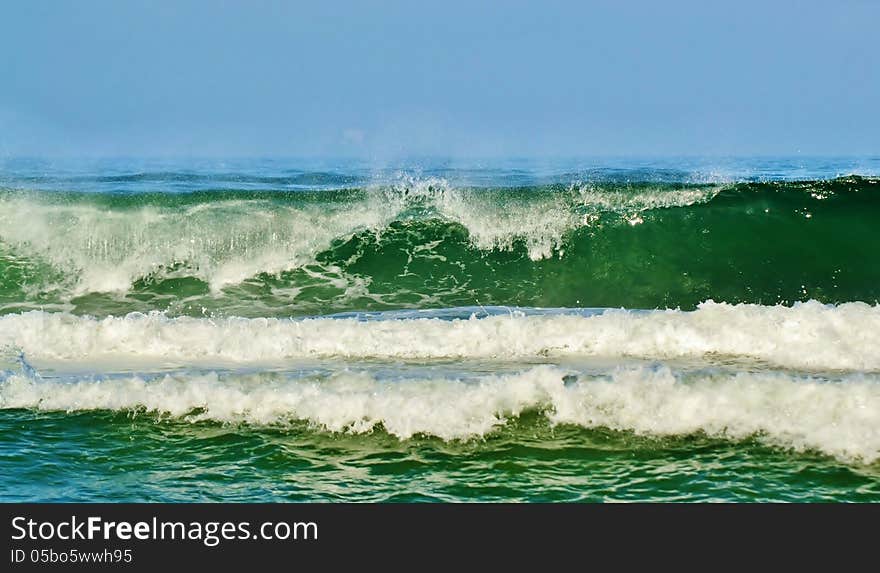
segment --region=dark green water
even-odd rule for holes
[[[345,501],[456,501],[466,499],[490,501],[774,501],[815,502],[880,500],[880,471],[875,467],[854,467],[814,454],[791,455],[748,440],[734,443],[697,436],[663,439],[635,436],[629,433],[564,427],[550,428],[532,415],[487,438],[459,444],[423,438],[402,441],[381,431],[363,437],[320,433],[302,425],[274,430],[212,424],[186,424],[127,414],[99,413],[62,414],[17,412],[4,417],[0,431],[0,460],[19,469],[3,483],[4,498],[11,500],[90,501]],[[10,439],[24,432],[28,437]]]

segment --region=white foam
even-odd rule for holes
[[[276,273],[310,263],[336,239],[343,239],[362,229],[384,228],[397,212],[394,206],[380,201],[370,201],[355,206],[345,203],[283,205],[260,199],[218,201],[181,207],[151,205],[121,209],[107,209],[91,203],[56,203],[32,196],[12,196],[0,198],[0,240],[24,252],[36,255],[59,269],[75,274],[75,294],[86,292],[124,292],[139,278],[179,266],[185,267],[184,274],[204,279],[215,291],[261,273]]]
[[[36,311],[0,317],[0,347],[23,352],[29,359],[96,361],[108,359],[145,358],[183,362],[220,360],[238,362],[282,361],[318,357],[405,359],[490,359],[517,360],[537,357],[624,356],[664,359],[698,359],[710,356],[740,357],[796,369],[880,370],[880,307],[854,302],[833,306],[811,301],[790,307],[716,303],[710,301],[691,312],[673,310],[644,312],[609,310],[594,316],[557,315],[499,316],[454,320],[434,318],[359,322],[355,319],[322,318],[299,320],[255,318],[168,318],[158,312],[100,319]]]
[[[482,250],[512,250],[517,243],[524,244],[532,261],[548,258],[563,250],[565,236],[572,230],[595,224],[599,210],[617,212],[627,221],[633,221],[639,212],[651,209],[686,206],[710,200],[720,191],[720,187],[712,185],[701,188],[690,188],[678,190],[640,188],[629,190],[605,189],[592,184],[572,184],[564,191],[531,194],[525,193],[501,195],[480,190],[454,188],[444,180],[434,178],[422,180],[406,180],[396,191],[406,190],[408,198],[423,198],[442,216],[467,228],[472,244]]]
[[[833,382],[778,372],[752,373],[678,374],[665,367],[620,368],[599,376],[583,376],[574,383],[562,381],[571,371],[552,366],[537,366],[512,374],[498,374],[463,380],[438,377],[414,378],[402,381],[382,381],[363,371],[340,371],[325,377],[294,379],[271,373],[248,375],[174,374],[151,380],[135,377],[99,380],[51,381],[10,374],[0,385],[0,407],[66,411],[89,410],[129,411],[137,408],[187,421],[212,420],[222,422],[276,425],[302,419],[328,431],[369,432],[381,424],[387,432],[404,440],[422,433],[448,440],[483,437],[526,411],[542,412],[552,423],[630,431],[646,436],[677,436],[703,433],[715,437],[738,440],[754,436],[770,444],[799,451],[815,450],[841,459],[872,463],[880,459],[880,380],[876,375],[850,374]]]

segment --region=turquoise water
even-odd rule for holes
[[[875,227],[880,210],[880,158],[777,158],[490,162],[414,161],[392,166],[291,160],[0,162],[0,463],[2,500],[99,501],[319,501],[873,501],[880,498],[880,265]]]

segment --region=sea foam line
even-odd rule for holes
[[[456,320],[426,319],[359,321],[355,319],[319,318],[300,320],[265,318],[169,318],[158,312],[100,319],[37,311],[0,317],[0,346],[35,360],[86,360],[142,358],[183,362],[220,360],[238,362],[284,361],[306,358],[453,359],[491,359],[514,360],[541,357],[638,357],[654,359],[698,359],[710,356],[739,357],[795,369],[880,371],[880,306],[861,303],[826,305],[813,301],[786,306],[733,305],[708,301],[689,312],[674,310],[643,312],[611,310],[592,316],[497,316]]]
[[[243,374],[169,374],[153,379],[138,377],[99,379],[84,378],[73,381],[44,380],[20,374],[8,374],[0,383],[0,408],[30,408],[51,411],[146,411],[185,422],[208,421],[272,426],[305,420],[320,430],[360,434],[381,428],[402,440],[424,434],[448,440],[479,438],[490,434],[525,412],[539,412],[553,424],[567,424],[590,428],[606,428],[657,437],[702,434],[722,439],[739,440],[753,437],[770,445],[798,451],[817,451],[847,461],[873,463],[880,459],[880,379],[870,374],[847,374],[833,381],[781,372],[743,373],[677,373],[666,367],[620,367],[602,375],[573,374],[571,370],[545,364],[514,373],[450,379],[433,375],[393,381],[383,380],[366,371],[343,370],[326,375],[292,379],[278,373]]]

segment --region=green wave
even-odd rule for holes
[[[221,190],[172,194],[0,193],[0,307],[4,313],[39,307],[100,315],[161,308],[173,314],[221,313],[248,316],[306,315],[345,311],[483,305],[562,307],[694,308],[702,300],[771,304],[813,299],[829,303],[880,300],[877,222],[880,215],[880,179],[852,176],[833,180],[723,184],[614,183],[498,189],[452,188],[442,180],[426,180],[401,186],[306,192]]]

